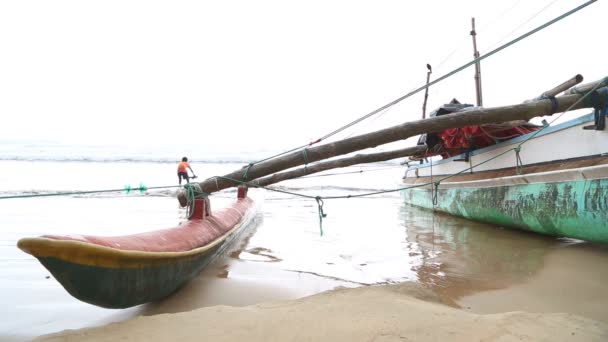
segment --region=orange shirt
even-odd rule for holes
[[[187,168],[190,168],[190,166],[188,162],[183,162],[183,161],[178,164],[178,173],[184,172],[182,173],[187,173]]]

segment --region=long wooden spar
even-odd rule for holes
[[[341,168],[354,165],[361,164],[378,162],[401,158],[418,154],[425,153],[427,149],[427,145],[419,145],[411,147],[395,150],[376,153],[364,154],[358,154],[354,156],[317,163],[312,165],[297,169],[273,174],[273,175],[257,179],[252,182],[259,186],[265,186],[287,180],[296,178],[315,173],[337,168]]]
[[[272,175],[257,179],[250,183],[259,186],[265,186],[300,177],[332,169],[347,167],[353,165],[386,161],[394,159],[423,154],[427,156],[432,155],[425,144],[396,150],[367,154],[359,154],[349,157],[316,163],[298,169],[280,172]],[[584,76],[577,74],[572,78],[549,90],[532,100],[525,101],[526,103],[533,101],[555,96],[560,93],[565,91],[582,82]],[[605,79],[580,86],[590,90],[605,85]],[[515,120],[517,121],[506,122],[502,125],[512,124],[515,127],[528,122],[524,120]],[[572,94],[577,92],[569,92],[566,94]]]
[[[582,100],[583,94],[573,94],[557,97],[554,101],[550,99],[541,99],[527,103],[491,108],[480,108],[446,115],[408,122],[377,131],[314,147],[308,148],[305,152],[301,151],[292,152],[283,156],[239,169],[222,177],[217,177],[198,183],[202,192],[211,193],[238,185],[235,181],[249,181],[294,167],[354,152],[405,139],[425,133],[439,132],[446,129],[493,123],[500,123],[517,120],[528,120],[534,117],[552,115],[568,109],[572,110],[584,108],[589,108],[593,106],[590,95]],[[604,87],[595,91],[602,92],[602,96],[608,96],[608,89]],[[181,191],[177,196],[181,203],[186,195]]]

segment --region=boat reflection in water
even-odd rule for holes
[[[557,239],[521,231],[515,231],[429,211],[403,205],[401,213],[406,230],[406,238],[409,255],[419,257],[419,264],[412,267],[418,277],[417,281],[436,292],[447,305],[458,306],[456,300],[466,295],[481,291],[503,288],[529,279],[542,269],[546,255],[553,250],[573,244],[578,244],[577,240]]]

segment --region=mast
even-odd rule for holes
[[[483,106],[482,96],[481,79],[480,62],[476,60],[475,67],[475,77],[474,75],[476,86],[476,92],[477,106]],[[474,58],[477,59],[481,56],[480,55],[477,49],[476,39],[475,22],[475,18],[472,18],[471,23],[472,21],[472,29],[470,33],[472,37],[474,52]]]

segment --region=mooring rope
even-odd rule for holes
[[[42,193],[28,194],[24,194],[0,196],[0,200],[3,199],[29,198],[34,197],[43,197],[60,196],[79,195],[100,193],[119,192],[123,192],[123,191],[127,194],[131,193],[131,191],[140,191],[141,194],[144,194],[147,190],[156,189],[161,189],[181,187],[182,186],[168,186],[148,187],[140,183],[139,187],[131,187],[129,184],[120,189],[112,189],[90,190],[85,191],[53,192]]]

